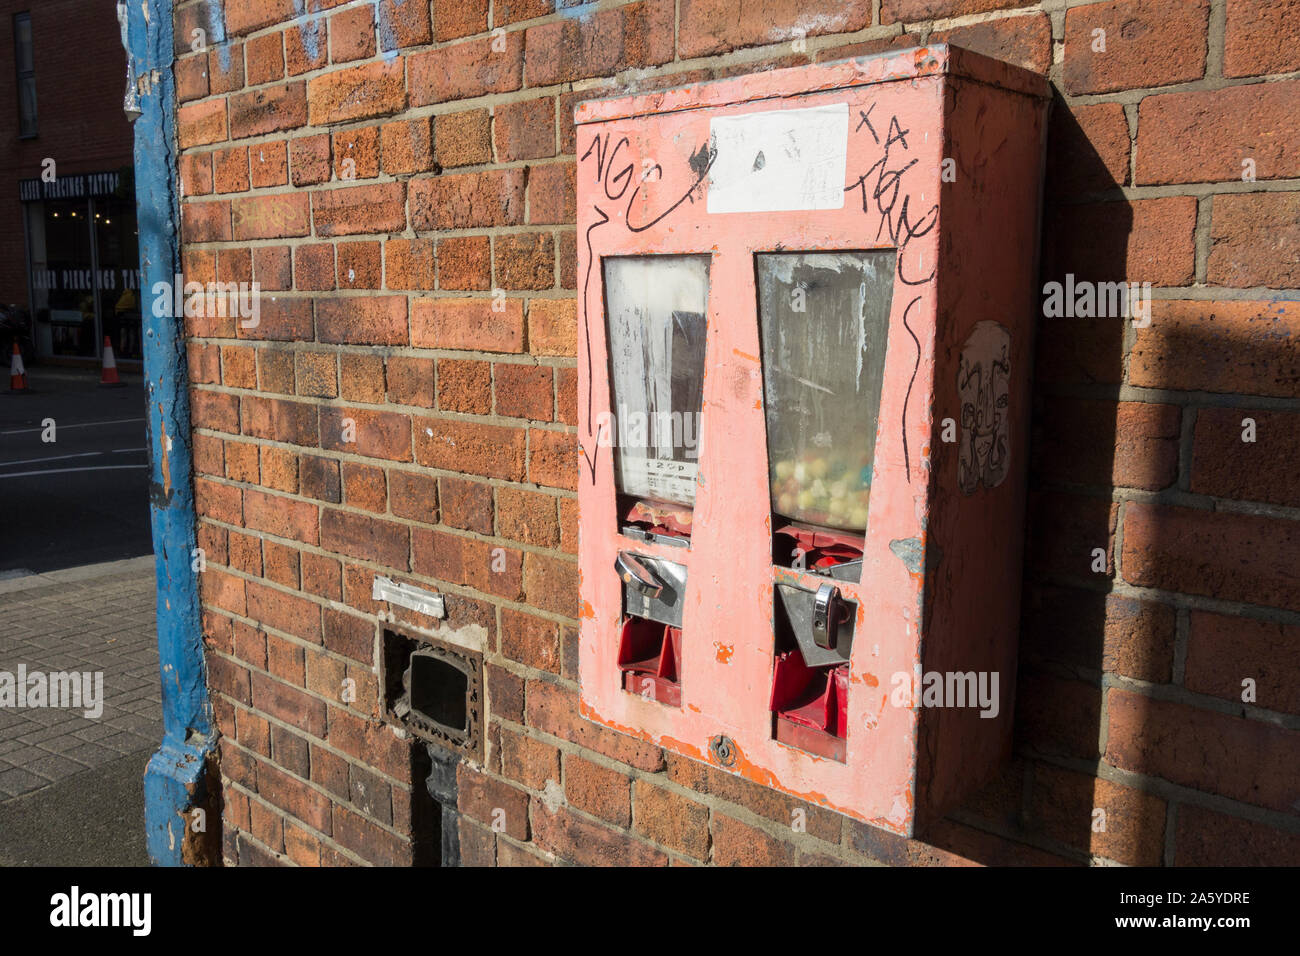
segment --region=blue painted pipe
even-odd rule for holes
[[[173,56],[172,0],[129,0],[127,44],[142,110],[134,129],[134,167],[142,285],[143,349],[150,469],[150,504],[157,587],[157,632],[161,674],[164,738],[147,766],[144,783],[147,849],[154,864],[178,866],[195,861],[185,850],[187,843],[209,845],[203,834],[219,833],[220,820],[207,818],[207,766],[216,742],[207,692],[198,595],[198,575],[192,568],[192,553],[196,545],[190,422],[183,318],[172,314],[170,287],[180,268]],[[160,318],[150,305],[159,294],[158,283],[166,283],[168,306]]]

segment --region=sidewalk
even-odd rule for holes
[[[151,556],[0,580],[0,671],[16,676],[22,664],[28,675],[62,672],[102,674],[102,714],[87,718],[82,707],[0,707],[0,864],[128,865],[148,863],[144,849],[142,771],[162,736],[160,684],[155,633],[155,562]]]

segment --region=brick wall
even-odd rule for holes
[[[41,176],[45,158],[54,158],[58,176],[123,169],[132,165],[132,132],[122,110],[126,79],[126,55],[121,45],[114,0],[0,0],[0,143],[0,262],[0,303],[28,304],[26,253],[18,180]],[[30,13],[33,37],[33,61],[37,94],[38,136],[20,140],[13,19],[17,13]],[[69,23],[76,23],[75,40],[69,40]]]
[[[466,863],[1088,863],[1300,863],[1300,310],[1300,166],[1300,11],[1288,0],[1057,2],[1006,10],[1015,0],[638,0],[556,10],[554,0],[201,0],[176,7],[184,269],[189,280],[259,281],[264,293],[260,326],[244,330],[228,319],[188,319],[205,635],[221,747],[227,862],[404,863],[420,857],[421,751],[381,722],[372,579],[378,573],[444,593],[446,622],[394,610],[408,625],[479,634],[485,643],[488,729],[484,763],[458,767],[461,856]],[[1149,329],[1117,319],[1041,319],[1038,345],[1031,506],[1014,763],[975,800],[920,840],[906,841],[587,722],[576,712],[575,105],[580,99],[940,41],[946,40],[1046,73],[1055,84],[1042,277],[1151,282],[1156,300]],[[195,25],[217,45],[191,53]],[[1243,417],[1255,420],[1256,442],[1242,442]],[[1256,681],[1256,701],[1242,703],[1243,678]]]

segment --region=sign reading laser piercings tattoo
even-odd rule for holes
[[[961,411],[961,441],[958,468],[958,484],[964,495],[973,495],[980,487],[995,488],[1006,478],[1010,463],[1010,427],[1009,402],[1011,337],[1009,331],[998,322],[986,320],[977,323],[962,347],[957,381]]]

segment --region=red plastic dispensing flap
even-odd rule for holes
[[[848,664],[820,669],[807,668],[797,649],[781,653],[776,660],[770,707],[776,715],[776,736],[779,741],[819,755],[843,761],[847,728]]]
[[[671,706],[680,707],[681,697],[678,668],[681,652],[682,629],[643,618],[627,616],[621,629],[618,665],[623,674],[623,687],[626,691],[648,697]]]

